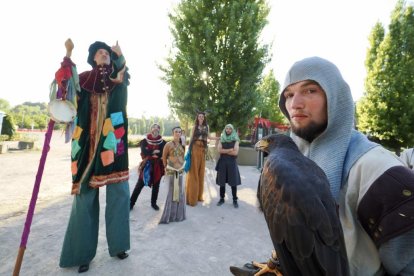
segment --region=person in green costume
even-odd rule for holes
[[[79,266],[78,273],[89,271],[89,265],[95,256],[97,247],[99,227],[99,187],[106,186],[106,204],[105,215],[107,243],[110,256],[124,259],[128,257],[126,251],[130,249],[129,210],[129,185],[128,150],[127,135],[128,125],[126,109],[127,101],[127,87],[130,83],[124,56],[118,43],[111,47],[99,40],[90,45],[87,61],[93,69],[79,74],[79,88],[77,92],[77,114],[73,126],[71,160],[73,203],[59,263],[60,267],[68,267]],[[62,67],[68,64],[74,65],[70,58],[74,45],[69,38],[65,43],[67,54],[62,63]]]

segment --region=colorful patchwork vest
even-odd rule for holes
[[[127,99],[127,87],[129,83],[129,77],[123,56],[112,60],[112,64],[108,66],[96,66],[93,70],[84,72],[79,75],[79,81],[81,90],[77,95],[77,116],[75,120],[75,129],[72,138],[71,166],[73,183],[72,194],[79,194],[81,188],[85,185],[95,188],[109,184],[117,183],[128,180],[129,176],[128,161],[128,142],[127,138],[128,124],[126,111]]]

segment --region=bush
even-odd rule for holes
[[[138,147],[140,142],[142,139],[137,138],[137,139],[132,138],[128,138],[128,147],[132,148],[137,147]]]
[[[12,141],[17,141],[30,142],[34,142],[38,140],[38,137],[35,136],[30,134],[31,133],[20,133],[16,132],[10,139]]]
[[[7,141],[10,139],[10,136],[5,134],[1,134],[3,135],[0,135],[0,142]]]
[[[242,140],[239,142],[239,146],[242,147],[253,147],[252,143],[250,142],[252,141],[246,140]]]

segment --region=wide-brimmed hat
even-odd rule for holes
[[[96,52],[100,49],[104,49],[108,51],[110,55],[112,52],[111,47],[109,47],[106,43],[99,41],[97,41],[95,42],[89,46],[89,54],[87,60],[88,63],[93,67],[97,66],[94,60],[94,59]]]

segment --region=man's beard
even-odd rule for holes
[[[291,124],[292,131],[298,136],[307,141],[310,143],[317,137],[325,130],[327,126],[327,122],[323,123],[324,124],[319,124],[315,122],[311,122],[308,126],[300,128],[296,127],[295,125]]]

